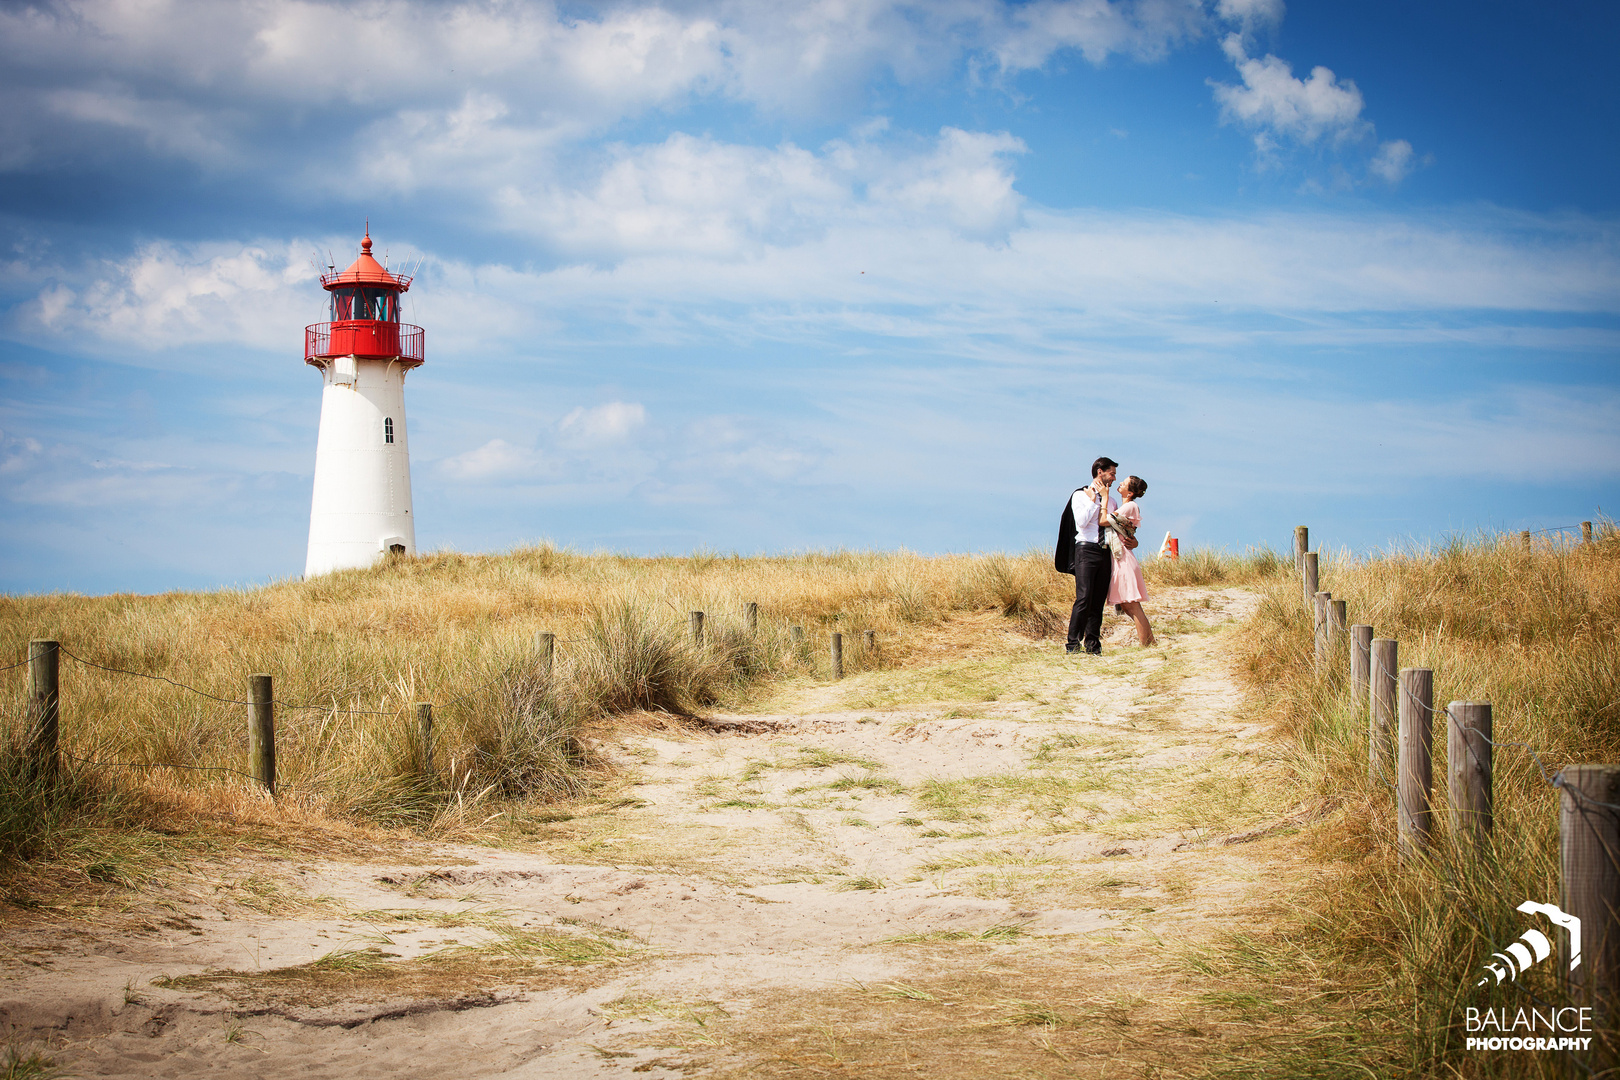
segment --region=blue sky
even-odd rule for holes
[[[1275,0],[942,0],[556,5],[519,3],[62,0],[0,7],[0,589],[100,592],[248,584],[298,574],[305,551],[320,385],[301,360],[302,326],[324,317],[315,263],[352,260],[365,219],[393,265],[424,260],[405,317],[427,328],[427,364],[406,381],[419,547],[490,551],[544,538],[584,550],[773,552],[832,547],[960,551],[1049,546],[1063,499],[1102,452],[1149,480],[1143,528],[1194,545],[1284,547],[1300,522],[1322,543],[1360,551],[1467,531],[1565,526],[1620,507],[1620,266],[1615,9],[1595,3],[1288,4]]]

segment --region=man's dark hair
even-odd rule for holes
[[[1091,475],[1093,479],[1101,472],[1111,468],[1117,469],[1119,463],[1105,456],[1095,460],[1092,466]]]
[[[1146,494],[1147,486],[1146,481],[1137,476],[1132,475],[1128,477],[1122,488],[1134,497],[1139,498]]]

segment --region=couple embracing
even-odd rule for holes
[[[1067,651],[1073,653],[1082,650],[1095,656],[1101,653],[1100,633],[1103,610],[1111,603],[1134,620],[1140,645],[1154,644],[1152,630],[1141,604],[1147,595],[1142,571],[1133,551],[1138,545],[1135,534],[1141,520],[1137,501],[1148,489],[1141,477],[1130,476],[1120,485],[1118,498],[1111,494],[1119,463],[1102,456],[1092,464],[1092,484],[1074,492],[1064,510],[1054,560],[1055,570],[1076,576],[1076,597],[1068,626]]]

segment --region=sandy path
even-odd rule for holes
[[[98,925],[12,927],[0,953],[0,1023],[49,1045],[71,1075],[361,1077],[450,1068],[469,1076],[556,1077],[719,1075],[1179,1075],[1240,1028],[1188,954],[1261,916],[1303,873],[1286,837],[1268,836],[1290,805],[1261,733],[1235,713],[1240,695],[1221,666],[1221,630],[1254,602],[1243,590],[1186,590],[1155,598],[1166,647],[1136,650],[1120,623],[1102,661],[1064,657],[1060,644],[1025,640],[990,616],[956,625],[937,662],[796,689],[760,713],[713,717],[706,726],[631,727],[611,750],[625,770],[622,791],[512,848],[433,846],[412,866],[324,862],[239,864]]]

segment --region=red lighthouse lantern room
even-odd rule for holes
[[[371,256],[372,241],[368,230],[362,242],[360,256],[344,271],[321,276],[321,284],[330,294],[330,321],[306,327],[306,363],[323,368],[332,358],[352,356],[361,359],[395,360],[404,368],[414,368],[424,363],[424,332],[421,327],[400,322],[400,297],[411,286],[411,276],[392,274]]]

